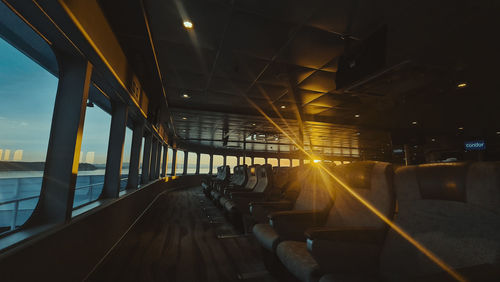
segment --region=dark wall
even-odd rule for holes
[[[199,185],[202,176],[198,175],[184,176],[166,182],[161,180],[151,184],[119,199],[110,205],[98,208],[78,217],[55,232],[51,232],[33,239],[14,249],[0,260],[0,281],[81,281],[103,257],[120,238],[155,198],[159,193],[177,188],[183,188]]]

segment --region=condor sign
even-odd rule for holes
[[[483,140],[477,140],[475,141],[468,141],[464,143],[465,145],[465,150],[468,151],[481,150],[485,150],[486,148],[485,141]]]

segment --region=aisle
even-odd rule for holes
[[[190,189],[175,191],[161,196],[137,225],[130,232],[90,277],[88,281],[267,281],[276,281],[268,275],[259,275],[252,279],[238,279],[238,275],[245,277],[252,277],[252,273],[262,273],[266,271],[261,259],[260,247],[251,236],[233,236],[239,234],[226,221],[218,209],[202,195],[200,186]]]

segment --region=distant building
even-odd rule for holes
[[[23,150],[17,150],[14,152],[13,161],[22,161],[23,155]]]
[[[87,152],[86,157],[85,163],[94,164],[95,152]]]

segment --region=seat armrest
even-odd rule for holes
[[[293,203],[289,201],[276,201],[274,202],[251,202],[250,205],[250,212],[252,212],[253,208],[258,206],[260,208],[265,208],[269,210],[278,211],[289,210],[293,207]]]
[[[302,241],[305,239],[304,235],[304,231],[309,228],[316,226],[321,226],[324,222],[326,215],[320,211],[312,210],[294,210],[290,211],[284,211],[274,212],[268,215],[270,225],[273,227],[280,237],[284,240],[293,240]]]
[[[254,192],[250,191],[246,192],[236,191],[238,192],[230,192],[230,196],[232,199],[235,198],[242,198],[255,199],[259,199],[265,196],[266,195],[262,192]]]
[[[352,242],[371,243],[378,244],[382,244],[385,238],[386,231],[385,229],[370,227],[350,227],[346,228],[324,227],[316,227],[314,228],[310,228],[305,231],[305,235],[307,239],[312,240],[328,240],[333,241]]]
[[[355,227],[337,228],[324,227],[320,228],[309,228],[305,233],[308,250],[319,264],[321,268],[328,272],[351,272],[376,273],[378,270],[378,260],[386,233],[385,229],[366,227]]]

